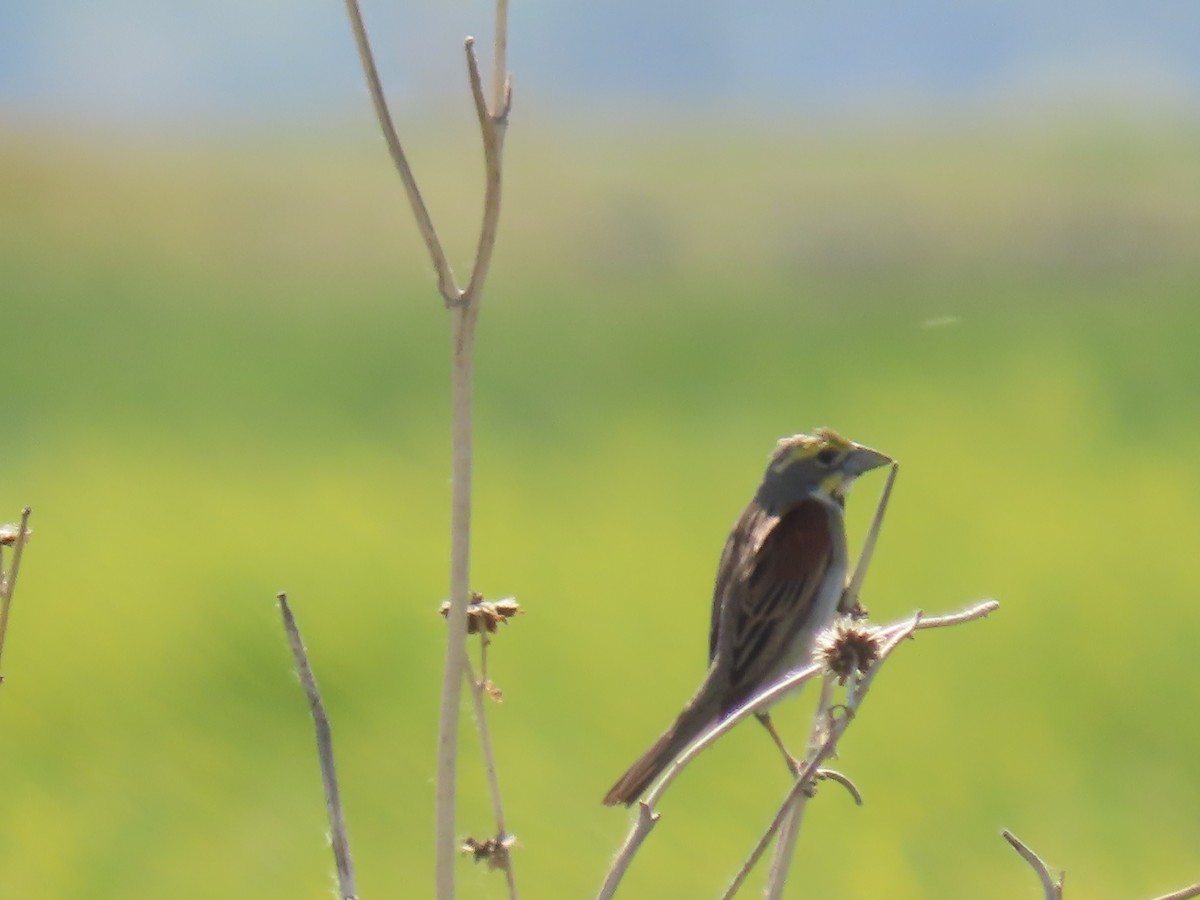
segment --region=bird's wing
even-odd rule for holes
[[[736,586],[746,581],[751,573],[758,548],[778,521],[778,517],[767,514],[757,502],[751,502],[736,522],[727,539],[718,566],[711,613],[709,659],[710,665],[721,648],[723,610],[727,607],[725,600],[737,592]]]
[[[752,693],[766,686],[765,680],[779,673],[796,638],[811,622],[816,596],[829,568],[834,552],[828,512],[818,500],[806,500],[780,517],[762,521],[758,534],[756,551],[743,555],[727,574],[725,611],[710,643],[730,653],[728,689],[723,713],[743,703]],[[724,642],[720,641],[716,631],[731,629]],[[743,553],[751,547],[741,546]]]

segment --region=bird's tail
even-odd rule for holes
[[[652,783],[698,735],[716,719],[717,711],[711,704],[694,701],[683,710],[675,721],[655,742],[621,777],[605,796],[603,802],[607,807],[619,804],[632,805]]]

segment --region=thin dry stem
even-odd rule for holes
[[[639,803],[639,815],[612,864],[598,896],[599,900],[612,896],[636,853],[660,817],[654,808],[668,787],[691,761],[738,724],[755,713],[760,707],[770,705],[821,672],[820,666],[814,664],[791,673],[780,681],[756,695],[728,716],[707,729],[672,763]]]
[[[1034,851],[1021,841],[1010,831],[1006,829],[1001,832],[1003,837],[1030,866],[1038,877],[1043,889],[1045,900],[1062,900],[1063,894],[1063,873],[1056,881],[1051,874],[1046,864]]]
[[[1153,899],[1156,900],[1188,900],[1191,898],[1200,897],[1200,882],[1165,895]]]
[[[1006,829],[1001,832],[1004,838],[1029,865],[1034,870],[1042,887],[1044,900],[1062,900],[1065,872],[1061,872],[1056,880],[1045,862],[1026,844],[1019,839],[1010,831]],[[1200,882],[1170,893],[1154,898],[1154,900],[1190,900],[1190,898],[1200,897]]]
[[[351,24],[359,57],[378,120],[392,159],[404,186],[416,222],[437,274],[439,291],[448,307],[456,306],[461,300],[462,293],[458,288],[451,268],[405,153],[387,103],[359,5],[357,0],[344,0]]]
[[[891,628],[892,635],[867,673],[850,681],[842,715],[835,717],[831,715],[830,697],[823,696],[814,721],[813,736],[827,734],[819,749],[812,751],[809,763],[814,770],[826,759],[835,754],[838,742],[855,715],[870,685],[882,664],[907,636],[912,634],[923,616],[919,611],[909,620]],[[769,874],[766,895],[771,900],[778,900],[782,895],[798,837],[800,821],[812,794],[805,783],[797,781],[756,847],[761,848],[768,844],[774,831],[779,835]],[[832,685],[833,679],[826,677],[826,685]]]
[[[483,144],[485,168],[485,195],[482,219],[474,266],[464,297],[466,304],[474,304],[478,302],[489,271],[498,232],[502,182],[502,158],[509,103],[511,102],[510,88],[506,77],[503,88],[495,85],[497,96],[504,98],[502,106],[499,101],[493,110],[488,110],[472,38],[467,38],[465,46],[469,78]]]
[[[492,105],[493,115],[504,117],[511,102],[511,82],[507,67],[508,29],[508,0],[497,0],[494,45],[492,80],[493,98]]]
[[[864,806],[864,800],[861,792],[857,786],[850,778],[839,771],[828,768],[821,768],[814,773],[818,781],[827,780],[840,784],[851,796],[857,806]]]
[[[12,599],[18,577],[24,549],[29,535],[28,522],[31,515],[31,507],[27,506],[23,510],[18,526],[18,532],[14,541],[11,566],[7,572],[3,571],[2,558],[0,558],[0,658],[3,653],[10,617]],[[0,673],[0,683],[4,676]]]
[[[660,817],[645,800],[638,803],[638,818],[613,862],[597,895],[597,900],[610,900],[614,894],[638,850]]]
[[[293,656],[297,673],[309,705],[315,728],[317,746],[331,839],[339,887],[339,896],[344,900],[356,900],[357,894],[353,864],[337,778],[330,725],[301,635],[284,593],[278,595],[284,627]]]
[[[743,885],[746,879],[769,845],[774,836],[785,824],[785,819],[795,814],[794,800],[798,797],[804,796],[809,782],[815,773],[818,762],[825,747],[822,745],[810,761],[804,764],[768,827],[738,871],[730,885],[722,896],[722,900],[731,899]],[[831,734],[826,743],[834,739]]]
[[[882,632],[890,639],[899,633],[900,640],[908,636],[908,632],[951,626],[983,618],[1000,607],[999,602],[992,597],[959,612],[930,617],[919,611],[914,625],[910,628],[911,620],[907,620],[883,627]]]
[[[765,897],[769,900],[780,900],[787,879],[793,854],[792,849],[797,841],[808,799],[812,797],[811,775],[832,749],[832,742],[836,739],[830,716],[836,678],[832,673],[827,673],[822,681],[821,692],[813,718],[806,756],[805,766],[793,785],[786,800],[764,835],[758,846],[764,849],[770,841],[773,831],[777,830],[778,838],[768,875]]]
[[[772,704],[792,692],[800,685],[821,673],[821,667],[815,663],[793,672],[767,689],[761,691],[732,713],[707,730],[675,760],[660,779],[646,794],[644,802],[654,808],[669,786],[688,764],[739,723],[754,714],[761,708]]]
[[[822,762],[837,753],[839,741],[852,720],[883,663],[906,638],[922,628],[938,628],[982,618],[1000,606],[995,600],[985,600],[961,612],[926,619],[920,611],[912,617],[883,629],[888,638],[874,664],[864,676],[852,681],[846,696],[845,708],[839,716],[832,715],[833,707],[822,697],[812,732],[816,738],[828,730],[820,747],[811,752],[809,760],[805,764],[805,772],[815,772]],[[739,875],[743,880],[769,845],[773,835],[788,821],[787,811],[791,809],[797,812],[795,828],[799,828],[799,817],[811,796],[803,780],[797,779],[748,859]],[[779,869],[780,879],[768,881],[768,889],[781,890],[786,879],[788,859],[785,864],[773,863],[773,870]],[[864,800],[855,786],[851,792],[859,806]],[[781,833],[779,843],[781,848],[787,835]],[[853,783],[836,778],[849,788]],[[826,679],[826,684],[832,684],[834,679]]]
[[[453,309],[454,322],[452,384],[452,411],[451,577],[446,660],[444,668],[439,717],[436,837],[438,900],[451,900],[454,896],[454,869],[457,845],[455,825],[460,694],[461,679],[468,661],[466,649],[471,522],[472,449],[473,437],[471,413],[475,304],[469,303]]]
[[[768,876],[766,896],[769,900],[777,900],[782,896],[810,791],[794,792],[790,813],[783,818]],[[854,571],[839,603],[841,609],[848,612],[857,609],[861,588],[870,565],[899,468],[898,463],[892,462]],[[816,759],[816,766],[821,760],[815,755],[825,733],[834,680],[828,677],[823,682],[822,694],[815,713],[809,745],[809,757]]]
[[[505,71],[507,51],[507,0],[497,0],[495,36],[494,111],[487,111],[472,38],[466,40],[469,84],[479,117],[486,169],[484,211],[471,278],[466,291],[459,289],[405,154],[387,104],[357,0],[345,0],[363,70],[380,125],[438,277],[438,288],[447,306],[453,310],[452,343],[452,445],[451,568],[446,657],[441,691],[436,800],[436,875],[438,900],[450,900],[454,897],[455,833],[456,775],[462,674],[466,671],[466,621],[469,598],[469,569],[472,462],[472,398],[473,352],[480,299],[493,254],[499,219],[503,135],[511,98],[511,83]]]
[[[487,683],[488,677],[487,660],[488,652],[488,648],[491,642],[485,629],[479,632],[480,638],[480,672],[479,683],[481,688]]]
[[[843,610],[850,611],[857,605],[866,573],[871,562],[882,523],[898,472],[899,464],[892,462],[869,529],[857,562],[855,570],[845,591],[840,605]]]
[[[686,766],[719,738],[760,708],[771,704],[821,672],[821,667],[815,663],[789,674],[778,682],[754,696],[733,713],[708,729],[674,761],[661,778],[652,786],[639,806],[639,815],[611,866],[598,897],[602,900],[612,896],[636,854],[660,817],[655,808],[665,791]],[[996,600],[988,599],[958,613],[926,618],[919,612],[908,619],[883,628],[887,640],[877,659],[857,687],[856,704],[861,700],[883,661],[904,640],[917,630],[954,625],[985,617],[1000,606]],[[832,728],[834,737],[839,737],[850,717],[840,717]],[[812,762],[814,771],[829,754],[817,753]],[[763,839],[764,848],[775,832],[776,826]],[[804,781],[798,778],[792,790],[803,789]],[[785,806],[793,802],[790,791]]]
[[[477,679],[468,658],[464,671],[474,706],[475,715],[496,824],[496,837],[503,846],[509,836],[505,823],[504,807],[491,738],[486,716],[485,688],[486,682],[485,677]],[[511,852],[502,867],[505,872],[509,896],[513,900],[517,900],[518,894]],[[481,653],[486,654],[487,638],[486,633],[481,633]],[[481,671],[486,671],[482,660]]]

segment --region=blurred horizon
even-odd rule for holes
[[[1074,2],[1047,6],[1034,0],[997,0],[965,6],[948,0],[870,1],[852,6],[823,2],[804,4],[623,0],[597,8],[558,2],[512,4],[509,54],[522,116],[582,118],[648,109],[657,117],[691,117],[725,110],[760,118],[809,117],[816,121],[889,121],[903,119],[1110,113],[1198,118],[1200,109],[1200,7],[1184,0]],[[108,123],[111,127],[154,130],[279,124],[343,112],[366,99],[341,3],[263,4],[251,8],[230,1],[193,6],[132,0],[98,6],[75,0],[50,5],[17,0],[0,12],[0,113],[9,118]],[[481,0],[448,4],[430,0],[399,5],[375,0],[363,9],[387,89],[404,115],[437,110],[463,96],[462,38],[476,33],[482,55],[490,52],[491,5]]]

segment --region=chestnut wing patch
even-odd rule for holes
[[[811,617],[817,591],[828,569],[833,551],[828,512],[817,500],[802,502],[780,518],[764,542],[754,564],[743,583],[732,585],[728,600],[738,606],[737,614],[727,616],[726,625],[734,628],[729,689],[723,711],[728,711],[745,701],[755,691],[765,686],[764,681],[781,662],[796,637]]]

